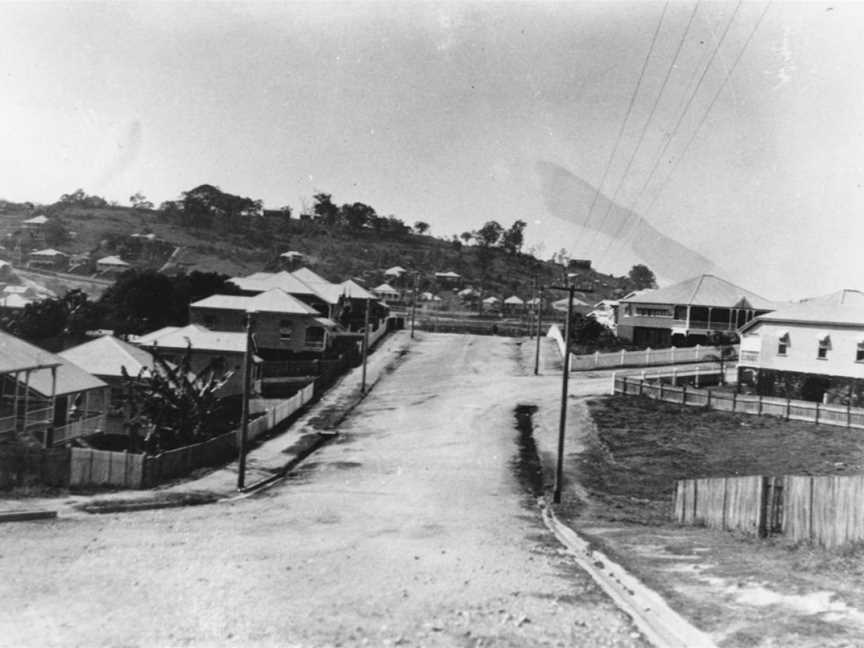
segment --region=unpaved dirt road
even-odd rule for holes
[[[296,477],[257,497],[208,506],[0,526],[0,643],[4,646],[327,646],[331,645],[514,646],[645,646],[629,621],[556,546],[520,482],[519,449],[512,410],[529,384],[557,389],[557,381],[526,377],[518,368],[515,341],[503,338],[424,334],[400,368],[385,377],[340,428],[340,439],[313,455]]]

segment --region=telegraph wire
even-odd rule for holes
[[[635,147],[622,174],[614,192],[611,197],[600,226],[595,230],[589,250],[593,248],[602,229],[602,225],[608,219],[615,201],[642,146],[646,134],[662,98],[669,80],[680,55],[699,7],[699,0],[695,4],[679,41],[674,55],[668,67],[654,102],[641,130]]]
[[[656,28],[653,34],[649,49],[643,62],[634,92],[631,96],[626,113],[619,130],[611,153],[608,159],[599,184],[597,188],[589,210],[588,215],[584,228],[588,229],[592,219],[595,207],[622,139],[627,124],[643,81],[646,69],[652,54],[666,13],[669,5],[669,0],[667,0],[664,5]]]
[[[724,28],[722,35],[716,43],[707,63],[701,74],[697,83],[690,95],[683,110],[679,115],[677,120],[655,160],[650,172],[637,195],[630,204],[629,210],[632,211],[635,206],[644,195],[668,149],[678,131],[709,71],[720,48],[725,40],[742,4],[742,0],[738,0],[734,9]],[[604,259],[612,246],[626,226],[629,219],[624,218],[598,259],[598,264],[600,258]],[[636,222],[641,221],[640,216]]]

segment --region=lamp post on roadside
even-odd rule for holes
[[[242,490],[245,486],[245,476],[248,430],[250,380],[252,372],[253,359],[252,354],[253,341],[252,333],[256,311],[246,311],[246,338],[243,367],[242,407],[241,418],[241,430],[239,448],[237,489]]]
[[[568,275],[568,286],[550,286],[555,289],[568,291],[568,303],[564,331],[564,350],[561,399],[556,469],[554,482],[553,497],[553,503],[560,503],[563,481],[564,444],[565,438],[570,362],[570,333],[574,294],[578,290],[572,281],[573,275]],[[578,292],[594,292],[589,288],[580,288]]]
[[[542,325],[543,286],[538,286],[538,287],[535,299],[535,307],[537,308],[536,321],[536,336],[537,334],[535,353],[535,358],[534,375],[539,375],[539,373],[541,329]]]

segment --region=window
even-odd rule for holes
[[[864,342],[860,342],[857,344],[856,359],[857,362],[864,362]]]
[[[789,333],[784,333],[778,338],[777,355],[783,356],[787,355],[787,351],[789,344]]]
[[[826,335],[825,337],[819,340],[817,354],[817,358],[822,359],[827,359],[827,354],[831,347],[830,342],[830,337]]]
[[[211,330],[216,330],[216,319],[213,315],[209,315],[204,317],[204,326]]]
[[[279,327],[279,333],[280,341],[285,342],[290,342],[292,335],[293,330],[293,326],[291,320],[282,319],[284,320],[280,320]]]
[[[310,327],[306,329],[305,342],[307,346],[319,348],[323,348],[325,335],[325,330],[321,327]]]

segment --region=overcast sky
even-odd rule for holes
[[[408,222],[428,221],[437,236],[463,232],[494,218],[507,226],[518,218],[528,221],[528,245],[540,244],[543,258],[563,247],[575,256],[593,258],[599,270],[620,273],[639,260],[630,248],[547,213],[537,177],[537,162],[554,162],[595,187],[606,174],[602,192],[641,214],[651,225],[717,263],[731,279],[769,298],[802,297],[848,287],[863,288],[859,247],[863,243],[864,5],[777,3],[755,3],[700,3],[671,72],[670,67],[695,4],[682,2],[664,3],[364,3],[262,4],[264,3],[0,3],[0,198],[49,202],[78,187],[124,203],[139,189],[157,203],[204,182],[278,206],[299,208],[320,190],[332,193],[336,202],[362,201]],[[717,42],[721,45],[677,130],[673,128]],[[668,72],[668,81],[638,152],[636,143]],[[672,137],[647,192],[640,192],[661,147]],[[605,170],[632,98],[634,103],[613,161]],[[732,74],[697,131],[711,101],[728,73]],[[646,67],[639,93],[633,97],[642,64]],[[644,64],[659,23],[654,49]]]

